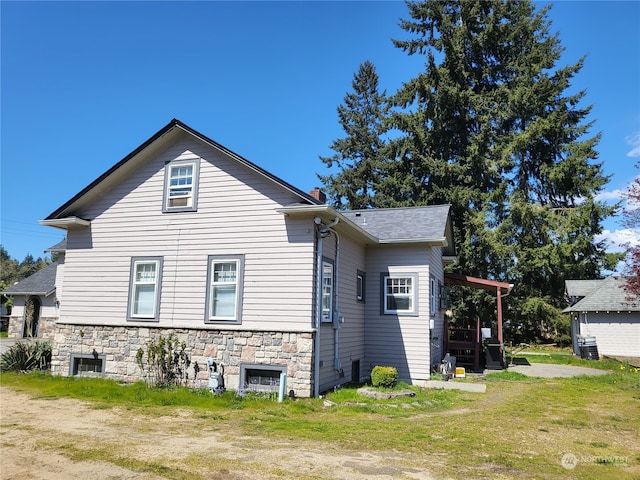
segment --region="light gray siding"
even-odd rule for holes
[[[364,315],[365,303],[356,301],[356,272],[365,270],[365,249],[346,236],[339,236],[337,247],[336,280],[335,288],[337,303],[336,307],[342,318],[342,322],[338,323],[336,329],[333,324],[321,324],[320,356],[321,363],[320,376],[321,380],[320,391],[326,390],[334,386],[351,381],[352,363],[359,360],[362,365],[364,358]],[[325,257],[336,261],[336,235],[335,233],[323,240],[323,253]],[[336,357],[336,343],[338,347]]]
[[[410,246],[404,245],[400,247],[372,248],[367,251],[367,292],[365,335],[365,346],[367,354],[365,365],[369,369],[376,365],[393,366],[397,367],[400,380],[418,382],[428,380],[430,375],[429,300],[429,251],[423,246]],[[418,274],[418,310],[417,315],[398,315],[382,314],[382,282],[381,275],[387,273]]]
[[[245,255],[242,324],[235,328],[263,330],[273,329],[275,325],[285,330],[308,330],[312,327],[313,309],[313,228],[310,221],[290,219],[276,212],[276,208],[294,201],[292,194],[270,180],[255,173],[224,154],[184,134],[169,149],[148,159],[114,188],[101,192],[100,201],[91,202],[91,207],[77,213],[79,217],[92,220],[90,228],[68,231],[64,290],[61,294],[61,320],[68,323],[118,325],[126,323],[131,256],[161,256],[163,260],[163,276],[161,280],[159,326],[170,328],[234,328],[233,325],[204,325],[208,255]],[[200,165],[198,208],[196,212],[163,213],[164,163],[175,160],[197,159]]]
[[[433,328],[430,332],[430,347],[431,365],[434,369],[439,365],[444,355],[443,347],[444,343],[444,318],[445,310],[440,308],[440,296],[444,282],[444,266],[442,262],[442,247],[433,247],[428,250],[429,266],[430,275],[436,279],[436,289],[435,296],[436,304],[434,308],[435,314],[430,317],[433,321]]]

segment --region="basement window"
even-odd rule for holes
[[[104,376],[105,355],[99,355],[96,353],[91,354],[71,354],[70,369],[69,376]]]
[[[246,392],[255,392],[266,393],[279,392],[281,374],[286,372],[286,366],[254,364],[245,364],[241,365],[240,378],[240,389]]]

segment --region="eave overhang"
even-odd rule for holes
[[[365,242],[371,244],[380,244],[379,239],[370,234],[366,231],[343,215],[334,208],[326,204],[312,205],[297,204],[276,208],[277,212],[287,216],[298,217],[305,217],[316,216],[320,218],[323,223],[332,223],[336,218],[340,219],[338,225],[346,226],[351,232],[362,237]]]
[[[445,264],[457,264],[458,262],[458,257],[456,256],[443,255],[442,260],[444,265]]]
[[[436,246],[447,247],[449,243],[446,237],[441,237],[437,238],[417,238],[401,239],[403,238],[395,239],[387,239],[379,240],[380,245],[389,244],[425,244],[431,246]]]
[[[3,295],[7,297],[22,296],[41,296],[48,297],[56,292],[56,288],[54,287],[47,291],[23,291],[13,292],[8,289],[4,291],[0,292]]]
[[[48,226],[66,230],[73,228],[80,227],[88,227],[92,223],[88,220],[73,216],[40,220],[39,219],[38,223],[44,226]]]

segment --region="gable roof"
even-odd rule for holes
[[[40,295],[49,296],[56,290],[55,283],[57,268],[57,263],[52,263],[23,280],[14,284],[3,291],[2,293],[6,295]]]
[[[640,311],[640,298],[625,290],[626,279],[619,277],[611,277],[601,280],[571,281],[571,280],[566,281],[567,295],[575,297],[583,297],[573,305],[565,309],[564,312],[599,312]]]
[[[62,228],[66,228],[75,225],[88,225],[87,221],[73,216],[75,206],[84,198],[102,185],[111,177],[127,166],[146,151],[154,147],[170,141],[176,132],[185,132],[215,149],[224,153],[246,167],[260,175],[269,179],[300,198],[301,202],[307,204],[322,204],[317,199],[281,179],[188,126],[182,122],[174,118],[164,127],[133,151],[113,166],[64,204],[39,223]]]

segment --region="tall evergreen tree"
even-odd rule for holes
[[[329,168],[337,166],[339,170],[335,173],[318,176],[325,186],[330,203],[339,208],[360,209],[379,206],[376,193],[376,186],[380,181],[380,173],[383,160],[385,121],[389,107],[387,103],[386,92],[379,92],[379,79],[374,66],[369,60],[361,64],[352,82],[353,92],[345,94],[344,103],[337,108],[340,123],[346,134],[344,138],[334,140],[330,148],[338,153],[330,157],[320,157],[321,161]]]
[[[410,19],[401,21],[401,26],[412,38],[393,42],[409,55],[425,55],[425,71],[404,84],[393,98],[393,125],[403,134],[391,144],[393,160],[377,188],[379,196],[386,195],[388,204],[411,205],[450,203],[460,258],[459,269],[468,274],[515,283],[508,314],[529,340],[551,337],[559,324],[565,279],[598,278],[604,269],[612,269],[619,257],[605,252],[605,244],[594,239],[602,230],[602,221],[616,210],[594,200],[607,182],[595,149],[600,136],[588,136],[592,124],[586,120],[592,108],[581,106],[585,92],[567,94],[571,80],[582,69],[583,61],[563,67],[557,66],[562,50],[558,35],[551,34],[546,7],[538,12],[529,0],[480,1],[425,0],[408,2]],[[476,293],[473,300],[457,301],[458,310],[470,315],[491,316],[492,304],[480,302],[482,294]]]
[[[595,196],[607,182],[596,149],[600,135],[588,136],[592,124],[586,121],[592,107],[583,107],[584,92],[567,94],[572,78],[581,71],[583,61],[563,67],[557,66],[562,50],[558,36],[551,34],[546,8],[537,12],[531,1],[447,1],[429,0],[408,2],[410,19],[402,21],[401,27],[414,38],[393,42],[410,55],[425,55],[425,71],[404,84],[393,98],[392,126],[402,134],[386,146],[380,139],[387,126],[376,116],[364,116],[366,98],[378,98],[375,72],[362,66],[353,83],[355,93],[345,98],[346,106],[339,107],[341,122],[349,136],[331,145],[339,154],[322,160],[329,166],[337,164],[341,172],[323,178],[335,205],[356,208],[371,206],[400,206],[451,203],[455,234],[459,245],[460,270],[473,275],[514,282],[517,286],[510,298],[509,314],[529,340],[544,338],[557,334],[563,300],[564,279],[598,278],[604,270],[613,269],[621,255],[606,253],[604,242],[594,240],[602,230],[602,222],[618,208],[597,202]],[[474,316],[484,316],[493,306],[480,291],[457,302],[458,311]],[[376,82],[362,82],[371,77]]]
[[[36,260],[31,254],[27,254],[22,262],[12,258],[4,247],[0,244],[0,288],[3,289],[8,287],[19,281],[24,279],[44,268],[51,263],[47,257],[43,258],[39,257]]]

